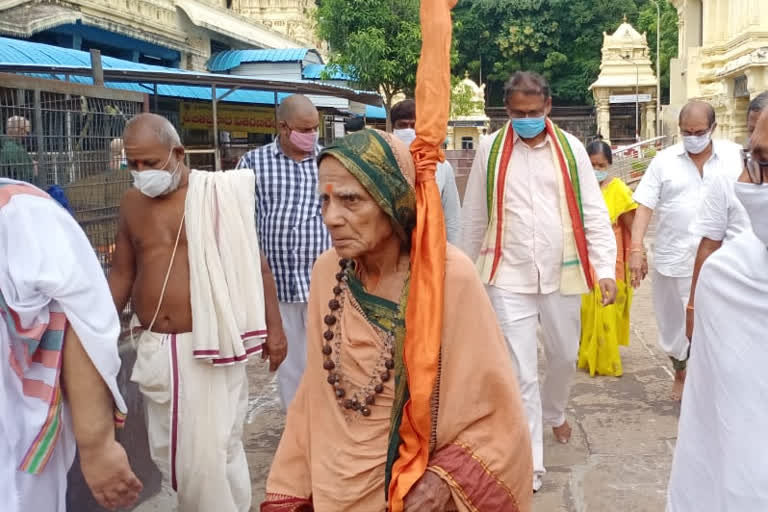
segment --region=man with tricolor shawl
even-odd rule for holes
[[[126,407],[116,381],[120,366],[117,345],[120,327],[117,313],[112,305],[106,279],[88,239],[71,215],[46,193],[24,182],[0,178],[0,511],[5,512],[66,512],[67,475],[78,449],[82,473],[97,502],[111,510],[132,505],[143,487],[131,470],[124,450],[115,438],[115,427],[124,424]]]
[[[607,210],[585,148],[575,137],[561,130],[547,117],[551,109],[550,89],[545,79],[536,73],[517,71],[505,85],[505,105],[511,120],[499,131],[481,142],[468,181],[463,208],[463,248],[476,264],[497,314],[503,332],[517,365],[517,374],[527,414],[532,441],[534,470],[533,489],[538,491],[545,470],[543,462],[543,423],[551,426],[558,441],[568,443],[571,433],[565,412],[579,348],[581,295],[596,286],[600,287],[603,305],[612,304],[616,294],[615,274],[616,244]],[[539,390],[537,364],[537,327],[540,322],[547,363],[544,382]],[[593,282],[590,264],[598,280]]]
[[[531,500],[530,442],[509,356],[506,351],[491,306],[470,261],[453,247],[446,247],[445,228],[435,174],[447,123],[450,92],[451,9],[456,0],[421,0],[422,51],[416,84],[417,136],[409,150],[391,134],[367,130],[350,135],[319,154],[319,183],[324,220],[331,234],[334,247],[319,258],[312,273],[308,314],[307,368],[288,414],[286,427],[267,482],[267,499],[261,512],[296,511],[436,512],[445,510],[528,512]]]

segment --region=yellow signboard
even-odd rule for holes
[[[273,108],[250,106],[217,104],[217,111],[218,131],[270,134],[275,133],[275,120]],[[196,103],[182,102],[180,108],[181,124],[183,129],[212,129],[213,125],[212,103]]]

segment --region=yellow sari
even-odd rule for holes
[[[620,215],[637,209],[637,205],[632,198],[632,193],[628,186],[618,178],[615,178],[601,188],[607,206],[617,243],[617,253],[616,274],[617,294],[615,304],[608,306],[601,306],[602,297],[599,287],[595,286],[591,292],[583,296],[582,305],[582,327],[578,366],[589,371],[591,376],[600,375],[621,376],[623,372],[619,349],[619,345],[629,345],[630,311],[633,291],[629,282],[628,258],[630,246],[630,233],[619,220]]]

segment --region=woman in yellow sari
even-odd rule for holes
[[[589,370],[590,376],[599,375],[621,376],[623,372],[619,349],[619,345],[629,345],[630,312],[633,292],[630,282],[628,267],[629,253],[631,245],[631,228],[637,204],[632,200],[632,191],[621,179],[609,176],[607,170],[612,163],[611,148],[604,142],[598,139],[586,147],[603,194],[612,224],[617,243],[616,281],[617,287],[617,296],[614,305],[602,306],[600,289],[596,287],[582,299],[582,327],[578,367]]]

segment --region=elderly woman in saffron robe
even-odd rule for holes
[[[404,361],[405,312],[409,297],[410,239],[417,218],[413,160],[406,147],[389,134],[366,129],[343,138],[319,154],[319,183],[324,219],[333,239],[333,248],[318,258],[312,274],[308,313],[307,368],[287,417],[287,423],[267,483],[267,496],[261,512],[296,511],[429,512],[442,510],[525,512],[530,511],[532,471],[529,433],[510,357],[484,289],[471,262],[459,250],[449,245],[446,253],[444,308],[440,357],[431,404],[431,437],[420,441],[430,450],[426,470],[416,478],[401,503],[387,499],[393,467],[402,452],[400,429],[409,395],[409,361]]]

